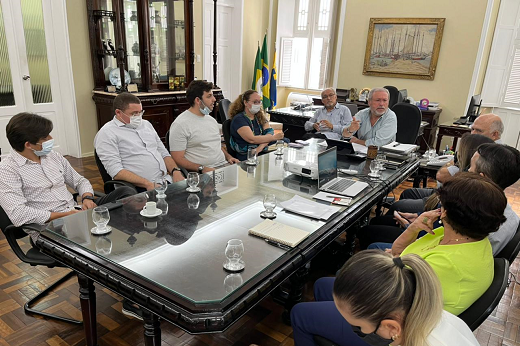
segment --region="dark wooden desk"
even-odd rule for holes
[[[436,147],[435,148],[437,153],[439,153],[441,142],[443,136],[449,136],[454,137],[453,142],[453,147],[455,151],[457,144],[459,138],[466,133],[470,133],[472,131],[468,125],[456,125],[451,122],[448,123],[444,123],[439,125],[437,137]]]
[[[113,206],[110,212],[112,232],[102,237],[91,235],[92,217],[89,210],[51,222],[40,234],[36,242],[41,251],[76,271],[79,278],[81,303],[87,342],[89,346],[97,345],[94,281],[143,307],[146,345],[160,345],[160,319],[173,323],[191,333],[222,332],[294,273],[305,270],[305,265],[350,226],[369,212],[373,206],[416,170],[419,164],[418,160],[410,160],[397,170],[389,169],[382,172],[381,180],[369,180],[372,188],[363,190],[354,200],[350,207],[341,209],[325,222],[310,219],[277,209],[277,221],[309,231],[311,236],[289,251],[269,245],[259,238],[248,236],[248,229],[262,221],[259,215],[263,197],[266,193],[274,193],[279,201],[286,201],[296,194],[310,200],[313,190],[302,189],[303,185],[316,186],[316,181],[301,178],[284,171],[283,160],[306,158],[312,160],[323,148],[316,145],[318,141],[303,149],[285,149],[284,158],[277,160],[274,154],[260,156],[258,166],[235,165],[226,167],[202,176],[199,194],[188,194],[185,182],[170,185],[166,193],[167,213],[154,219],[143,218],[138,213],[148,200],[157,200],[154,190],[133,196]],[[239,284],[226,283],[227,274],[222,268],[226,241],[232,238],[242,239],[245,247],[244,258],[246,269],[240,273]],[[290,308],[301,299],[305,275],[296,275],[298,279],[291,280],[292,290],[286,300],[286,308]],[[369,171],[369,165],[362,162],[339,161],[338,166],[357,170],[362,180]]]

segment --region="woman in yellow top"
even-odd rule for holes
[[[493,279],[493,259],[491,245],[487,237],[489,233],[496,231],[505,220],[503,213],[507,203],[503,190],[489,179],[475,173],[462,172],[445,182],[438,192],[442,208],[421,214],[395,242],[392,248],[392,255],[397,256],[414,253],[423,258],[432,268],[438,277],[442,288],[444,309],[456,316],[466,309],[487,290]],[[338,345],[353,346],[366,346],[366,340],[361,340],[353,331],[334,305],[332,294],[335,278],[320,278],[314,285],[315,302],[297,304],[291,311],[291,321],[296,345],[314,345],[313,335],[323,336]],[[433,229],[433,224],[440,217],[443,227]],[[428,231],[427,235],[417,239],[417,235],[422,230]]]

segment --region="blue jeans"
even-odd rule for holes
[[[315,345],[313,338],[314,334],[324,337],[338,345],[343,346],[369,346],[353,332],[351,327],[341,315],[334,304],[332,294],[335,277],[327,277],[317,280],[314,286],[314,290],[315,302],[300,303],[294,306],[291,312],[291,321],[293,329],[293,335],[296,346],[306,346]]]

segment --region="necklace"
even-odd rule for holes
[[[248,115],[244,113],[244,116],[248,119],[250,124],[252,128],[253,134],[256,135],[260,134],[261,132],[260,126],[257,121],[255,116],[254,118],[253,116],[253,120],[250,119]],[[254,124],[256,123],[257,123],[259,132],[258,134],[257,132]],[[254,119],[254,123],[253,122]]]
[[[447,241],[443,244],[441,244],[442,240],[441,241],[440,243],[439,241],[439,245],[447,245],[452,242],[458,243],[460,241],[465,241],[470,240],[470,237],[461,237],[463,238],[459,238],[451,239]]]

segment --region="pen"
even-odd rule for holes
[[[289,129],[285,129],[284,131],[283,129],[283,133],[287,132],[288,130]]]
[[[269,240],[270,239],[265,239],[266,243],[273,246],[283,249],[287,251],[291,250],[292,248],[289,246],[273,241]]]
[[[400,143],[396,143],[396,144],[391,147],[396,147],[400,145]]]

